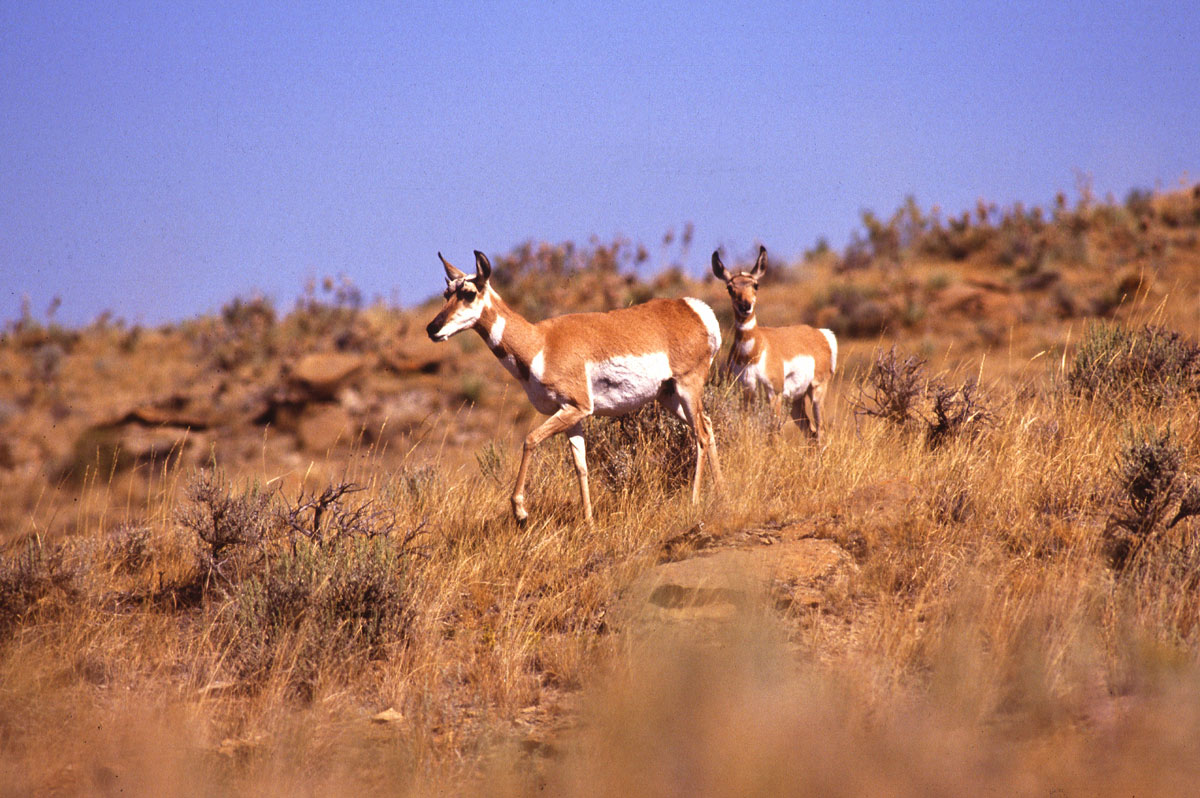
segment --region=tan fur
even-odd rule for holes
[[[571,314],[548,319],[533,325],[544,343],[545,375],[547,384],[567,396],[582,397],[588,393],[585,363],[600,361],[615,355],[636,355],[666,351],[673,376],[677,379],[699,371],[706,374],[714,353],[709,352],[707,337],[694,311],[681,299],[653,299],[643,304],[607,312]]]
[[[801,353],[815,357],[814,380],[823,383],[832,377],[832,352],[825,336],[816,328],[806,325],[797,325],[785,327],[758,327],[745,333],[735,329],[734,345],[729,354],[729,362],[738,365],[756,362],[765,349],[767,353],[767,367],[774,392],[779,394],[783,392],[783,363]],[[742,355],[741,342],[748,339],[754,341],[750,355]]]
[[[821,404],[835,369],[835,354],[825,332],[806,325],[773,328],[758,326],[755,313],[759,280],[765,272],[767,264],[766,249],[761,247],[758,258],[751,272],[730,273],[721,262],[717,251],[713,255],[713,273],[725,282],[735,314],[735,334],[726,365],[727,371],[739,377],[749,393],[764,390],[777,414],[782,415],[784,398],[789,398],[789,378],[799,379],[800,371],[787,366],[801,356],[812,358],[812,376],[807,387],[793,396],[792,417],[796,424],[816,438],[820,438]],[[812,407],[812,420],[807,419],[804,410],[804,400],[807,396]]]
[[[527,518],[523,495],[530,455],[543,439],[561,432],[569,436],[587,522],[592,520],[581,420],[595,411],[587,364],[602,366],[613,358],[665,355],[669,376],[654,370],[638,382],[626,383],[631,371],[618,372],[617,391],[625,384],[639,386],[630,393],[634,403],[657,400],[692,427],[698,446],[692,500],[698,501],[705,460],[709,461],[715,482],[720,483],[721,475],[711,424],[702,407],[703,386],[720,337],[712,311],[696,300],[654,299],[637,306],[600,313],[568,314],[532,324],[507,305],[489,283],[490,264],[482,253],[476,252],[477,274],[470,278],[442,259],[447,275],[446,303],[426,329],[433,340],[442,340],[466,328],[458,326],[474,318],[471,325],[522,384],[538,409],[552,415],[526,437],[512,499],[513,513],[519,522]],[[610,403],[605,412],[615,416],[633,409]],[[707,321],[691,303],[696,302],[707,317]]]

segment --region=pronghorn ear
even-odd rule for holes
[[[760,245],[760,249],[758,257],[751,273],[752,277],[757,280],[765,273],[767,266],[767,253],[765,247]]]
[[[439,250],[438,256],[442,263],[448,280],[453,280],[463,278],[467,275],[449,263],[442,255]]]
[[[727,282],[730,277],[728,271],[721,261],[719,254],[719,251],[715,250],[712,256],[712,271],[717,278]]]
[[[481,289],[489,280],[492,269],[491,265],[486,255],[479,251],[475,251],[476,265],[477,271],[475,281]]]

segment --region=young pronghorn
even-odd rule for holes
[[[791,417],[799,427],[820,440],[821,405],[831,378],[836,368],[837,344],[833,331],[802,325],[775,328],[759,327],[756,322],[755,309],[758,282],[767,268],[766,248],[761,247],[752,271],[731,274],[722,263],[716,250],[712,257],[712,273],[725,282],[734,309],[736,332],[727,363],[728,369],[751,394],[760,386],[764,389],[777,415],[782,416],[782,399],[792,399]],[[812,407],[812,421],[805,418],[804,396],[809,397]]]
[[[491,264],[483,253],[476,251],[476,275],[468,276],[440,256],[447,278],[444,306],[426,328],[430,338],[438,343],[465,329],[474,328],[509,372],[518,379],[537,411],[552,416],[527,435],[511,500],[514,517],[521,523],[529,517],[524,504],[524,489],[531,453],[543,440],[559,432],[567,433],[573,457],[586,521],[592,523],[582,422],[589,415],[623,416],[655,399],[684,420],[696,435],[697,451],[692,500],[697,503],[706,457],[718,485],[722,478],[711,424],[702,407],[702,392],[709,368],[721,344],[719,325],[711,308],[696,298],[656,299],[632,307],[601,313],[568,314],[532,324],[508,306],[489,283]]]

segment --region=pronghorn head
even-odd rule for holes
[[[753,269],[749,272],[730,273],[722,263],[718,251],[714,251],[712,258],[712,268],[714,275],[725,282],[736,316],[741,320],[753,314],[759,280],[765,272],[767,264],[767,256],[765,247],[760,246],[759,254]]]
[[[440,342],[461,331],[472,327],[478,320],[490,301],[488,283],[491,272],[490,262],[482,252],[475,251],[477,270],[475,275],[469,276],[449,263],[438,253],[446,274],[447,287],[443,295],[446,301],[439,313],[427,326],[427,333],[433,341]]]

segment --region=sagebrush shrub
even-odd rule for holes
[[[1182,395],[1200,396],[1200,347],[1174,331],[1149,325],[1135,330],[1113,324],[1098,324],[1090,327],[1076,352],[1066,376],[1066,385],[1069,392],[1087,399],[1114,404],[1137,400],[1156,407]]]
[[[287,504],[280,512],[283,527],[294,545],[297,536],[309,539],[319,545],[333,539],[360,536],[369,538],[389,534],[395,526],[395,516],[389,509],[370,499],[357,502],[350,500],[354,495],[365,491],[363,487],[351,482],[341,482],[329,486],[319,493],[308,494],[302,491],[296,502]]]
[[[590,417],[584,422],[589,474],[599,478],[608,490],[621,491],[651,487],[662,491],[690,485],[695,468],[697,445],[694,434],[683,421],[654,402],[633,413],[618,417]],[[761,434],[777,432],[778,423],[764,402],[746,402],[741,386],[722,371],[716,371],[713,378],[705,387],[703,398],[704,409],[712,424],[719,454],[722,444],[741,431],[748,429]]]
[[[979,385],[973,381],[968,381],[959,387],[953,388],[937,383],[930,387],[932,417],[929,421],[926,431],[926,440],[930,448],[935,448],[950,439],[968,431],[974,432],[979,430],[983,423],[991,420],[991,414],[984,405],[979,392]]]
[[[297,540],[293,546],[278,546],[266,553],[262,567],[242,579],[230,592],[229,607],[214,616],[214,625],[228,646],[229,660],[238,676],[254,685],[276,668],[284,669],[289,683],[297,689],[311,688],[311,681],[322,665],[360,654],[372,658],[382,655],[388,644],[402,642],[414,614],[410,596],[409,564],[414,553],[411,536],[335,537],[325,546],[308,539]]]
[[[893,345],[887,352],[878,353],[870,369],[857,386],[858,394],[850,400],[855,413],[879,418],[903,430],[911,431],[923,428],[926,444],[933,449],[960,435],[976,433],[993,418],[975,382],[970,380],[957,387],[948,386],[938,379],[929,378],[924,372],[925,360],[917,355],[902,357]]]
[[[685,424],[654,402],[635,412],[617,417],[589,417],[584,424],[590,475],[598,476],[608,490],[623,491],[650,486],[660,488],[687,484],[695,463],[695,440]]]
[[[921,420],[920,405],[928,387],[928,380],[924,373],[925,359],[915,355],[902,358],[894,345],[886,352],[877,354],[876,358],[867,374],[858,386],[858,395],[851,401],[856,414],[876,417],[900,427],[908,427]]]
[[[0,635],[7,635],[10,630],[22,622],[32,613],[46,607],[46,599],[56,595],[68,598],[79,596],[80,590],[77,570],[69,565],[62,547],[44,545],[40,539],[30,537],[17,553],[0,556]]]
[[[188,484],[186,493],[189,503],[180,510],[177,516],[180,524],[197,535],[198,553],[207,584],[214,575],[227,582],[234,578],[225,568],[241,550],[259,545],[275,521],[272,509],[274,496],[255,485],[240,493],[234,492],[220,471],[206,469],[198,472]]]
[[[1200,514],[1200,481],[1183,470],[1184,452],[1170,427],[1161,432],[1147,428],[1131,432],[1112,470],[1119,508],[1111,514],[1106,530],[1104,549],[1113,567],[1124,568],[1150,542],[1188,516]],[[1167,522],[1167,516],[1173,506],[1177,509],[1174,518]]]

